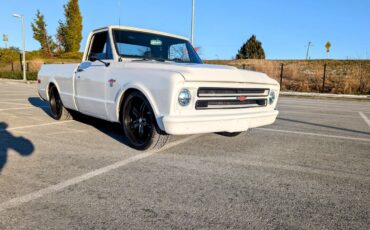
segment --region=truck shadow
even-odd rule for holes
[[[108,136],[125,145],[129,146],[129,142],[128,141],[124,135],[122,128],[119,124],[110,122],[96,118],[92,117],[76,112],[72,111],[71,114],[74,120],[85,124],[93,127]],[[29,97],[28,100],[30,104],[41,109],[50,116],[52,116],[50,114],[49,103],[44,101],[39,98],[35,97]]]
[[[76,112],[71,112],[72,116],[74,120],[88,125],[93,127],[108,136],[121,143],[130,147],[129,143],[127,139],[124,134],[123,130],[120,124],[107,121],[92,117]]]
[[[44,101],[37,97],[29,97],[28,100],[30,104],[41,109],[50,116],[50,114],[49,103],[46,101]]]
[[[31,155],[34,151],[34,146],[31,141],[23,137],[16,137],[11,134],[7,129],[8,125],[6,124],[8,123],[0,122],[0,176],[2,170],[6,164],[8,158],[9,150],[12,150],[11,149],[15,151],[22,156],[27,156]]]

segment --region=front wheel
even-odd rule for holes
[[[124,132],[129,141],[130,145],[134,148],[139,150],[160,149],[167,143],[169,136],[159,129],[157,125],[153,111],[148,101],[142,93],[138,92],[132,92],[126,99],[123,106],[122,113],[122,123]]]

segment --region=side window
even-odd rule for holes
[[[97,33],[93,36],[92,40],[92,44],[91,46],[89,55],[92,53],[96,54],[97,58],[102,59],[113,59],[113,56],[110,42],[108,34],[108,32],[100,32],[102,33]]]
[[[171,60],[179,60],[185,62],[189,62],[190,60],[190,59],[189,55],[188,50],[185,43],[181,43],[179,44],[175,44],[170,46],[169,49],[169,55],[168,59]]]

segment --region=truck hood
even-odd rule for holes
[[[231,66],[200,64],[171,63],[145,62],[137,62],[137,64],[141,66],[136,68],[147,68],[151,69],[168,71],[180,73],[184,77],[185,81],[194,82],[227,82],[250,83],[265,84],[278,85],[277,81],[267,76],[266,74],[258,72],[245,70],[241,70]]]

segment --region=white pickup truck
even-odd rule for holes
[[[58,120],[71,118],[70,111],[77,111],[84,114],[109,121],[122,123],[124,133],[132,147],[141,150],[152,148],[159,148],[165,145],[168,139],[168,135],[182,135],[217,132],[227,136],[234,136],[251,128],[273,124],[278,114],[276,107],[279,91],[279,84],[265,74],[226,66],[203,64],[201,60],[187,38],[156,31],[120,26],[110,26],[94,30],[89,36],[82,62],[75,64],[58,64],[43,65],[38,75],[38,90],[40,97],[50,103],[52,117]]]

